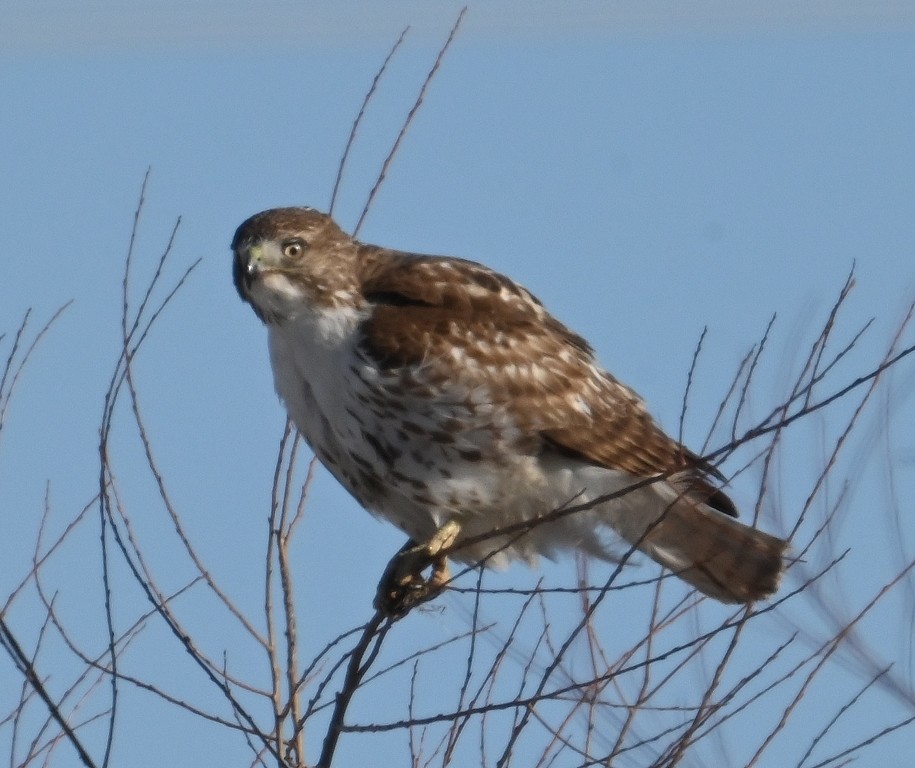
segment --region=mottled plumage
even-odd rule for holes
[[[573,548],[612,559],[615,533],[707,594],[726,602],[746,602],[771,594],[778,586],[786,542],[737,522],[734,505],[718,487],[715,470],[661,431],[636,394],[599,367],[587,342],[553,318],[529,292],[506,277],[472,261],[404,253],[353,241],[328,216],[309,208],[282,208],[259,213],[240,225],[233,241],[235,287],[267,326],[276,387],[298,429],[330,471],[368,510],[397,524],[418,544],[457,538],[454,559],[498,565],[515,556],[529,561]],[[587,511],[531,527],[521,538],[496,536],[463,548],[461,542],[509,525],[531,521],[573,501],[578,504],[653,478],[659,479]]]

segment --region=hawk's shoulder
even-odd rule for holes
[[[458,350],[483,363],[488,356],[501,359],[509,348],[516,355],[525,353],[520,346],[545,347],[542,352],[556,352],[564,348],[575,350],[577,355],[590,358],[592,352],[586,341],[550,316],[536,297],[509,278],[476,262],[454,258],[420,255],[360,245],[360,291],[370,310],[362,329],[362,347],[383,367],[407,366],[429,360],[430,355],[457,355]]]

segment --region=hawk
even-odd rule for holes
[[[553,317],[533,295],[512,280],[474,261],[409,253],[362,243],[348,236],[328,215],[306,206],[267,210],[251,217],[237,229],[232,243],[234,284],[266,326],[275,385],[293,423],[327,469],[369,511],[396,524],[410,537],[407,546],[391,561],[375,605],[393,615],[436,592],[449,579],[447,556],[464,563],[500,566],[515,558],[531,562],[572,549],[605,559],[618,559],[614,544],[621,538],[707,595],[727,603],[745,603],[768,596],[778,588],[787,542],[741,523],[714,467],[660,430],[638,395],[600,367],[589,344]]]

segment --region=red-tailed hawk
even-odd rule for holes
[[[636,394],[598,366],[589,344],[551,316],[529,292],[511,280],[475,262],[401,252],[361,243],[348,236],[324,213],[303,207],[273,209],[252,216],[239,227],[232,242],[236,290],[267,326],[276,389],[297,428],[326,467],[367,510],[396,524],[410,536],[409,547],[393,562],[379,596],[379,606],[395,613],[410,602],[411,594],[439,587],[448,577],[444,552],[458,561],[491,565],[574,549],[612,560],[615,534],[708,595],[724,602],[749,602],[775,592],[783,569],[784,541],[737,522],[734,504],[718,487],[715,469],[660,430]],[[620,495],[589,510],[537,522],[555,509],[616,493]],[[419,576],[423,564],[435,566],[429,582]],[[512,525],[511,532],[484,536]]]

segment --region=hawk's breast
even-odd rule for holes
[[[500,408],[485,387],[467,387],[458,380],[443,382],[420,365],[405,369],[382,369],[360,350],[358,328],[365,314],[352,308],[336,308],[270,328],[270,350],[276,388],[298,430],[335,477],[368,509],[391,520],[415,538],[427,537],[450,516],[490,516],[546,484],[532,442],[521,433],[507,409]]]

